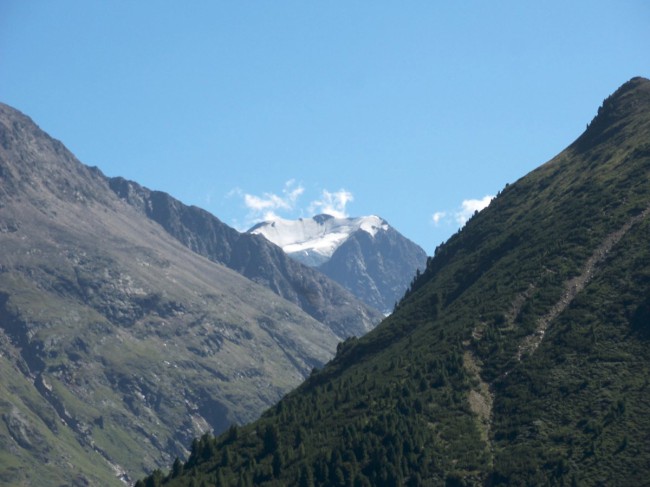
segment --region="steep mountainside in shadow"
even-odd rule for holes
[[[406,238],[386,223],[386,228],[374,235],[361,231],[354,232],[344,243],[339,246],[328,261],[318,267],[320,271],[345,287],[361,299],[386,313],[391,313],[395,305],[402,297],[418,270],[423,270],[426,264],[427,256],[423,249]]]
[[[225,265],[254,281],[267,287],[283,298],[299,306],[314,318],[326,324],[341,338],[363,335],[375,326],[383,317],[376,309],[365,304],[341,286],[321,273],[288,257],[280,248],[258,235],[237,232],[206,211],[199,208],[185,205],[164,192],[151,191],[123,178],[112,178],[109,182],[110,187],[122,198],[147,217],[160,224],[170,235],[195,252],[211,260]]]
[[[232,251],[226,240],[212,240],[187,230],[185,241],[117,195],[99,170],[82,165],[60,143],[46,135],[29,118],[0,103],[0,485],[116,485],[171,462],[175,456],[184,456],[192,438],[206,431],[224,431],[230,424],[249,421],[302,381],[310,371],[330,358],[340,338],[327,326],[268,289],[198,252],[209,247],[215,256]],[[304,275],[305,287],[314,286],[317,292],[340,299],[326,315],[331,324],[353,326],[372,314],[356,304],[347,312],[348,295],[338,285],[326,283],[320,289]],[[197,209],[189,209],[161,193],[154,193],[161,203],[145,201],[157,210],[176,205],[180,212],[169,214],[168,225],[177,216],[191,228],[200,213],[208,225],[217,220]]]
[[[254,423],[214,438],[207,436],[195,441],[187,464],[177,463],[168,475],[157,472],[148,480],[178,487],[206,481],[218,485],[642,485],[650,475],[650,407],[647,400],[650,389],[650,191],[650,80],[634,77],[607,99],[584,134],[555,158],[503,190],[492,203],[440,248],[392,315],[366,336],[344,342],[333,360]]]

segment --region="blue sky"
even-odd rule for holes
[[[97,166],[109,176],[123,176],[208,210],[240,230],[271,214],[290,219],[324,211],[355,216],[378,214],[430,253],[457,229],[465,214],[473,212],[498,191],[561,151],[582,132],[604,98],[634,75],[650,76],[650,3],[645,0],[524,2],[520,1],[404,2],[198,1],[1,0],[0,5],[0,100],[23,111],[54,137],[61,140],[83,163]]]

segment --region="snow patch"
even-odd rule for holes
[[[259,224],[250,229],[248,233],[260,234],[273,243],[281,247],[284,251],[297,257],[316,254],[316,259],[322,261],[329,259],[339,246],[347,240],[354,232],[361,230],[375,237],[378,232],[388,230],[388,224],[382,219],[374,215],[356,218],[336,218],[329,215],[318,215],[314,217],[295,220],[287,220],[279,218]]]

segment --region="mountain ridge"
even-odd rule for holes
[[[366,336],[341,343],[335,358],[255,422],[219,438],[204,437],[196,444],[188,461],[166,476],[159,472],[151,476],[167,486],[189,485],[189,475],[221,485],[248,484],[355,485],[635,485],[644,483],[649,473],[647,392],[650,382],[649,324],[650,252],[645,244],[650,236],[650,81],[636,77],[611,95],[585,133],[557,156],[503,189],[486,209],[472,217],[462,229],[437,249],[392,315]],[[229,462],[219,456],[228,449]],[[207,448],[215,453],[202,460]]]

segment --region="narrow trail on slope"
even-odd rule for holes
[[[491,428],[493,419],[494,387],[495,382],[507,377],[524,358],[534,353],[541,343],[552,321],[561,314],[594,277],[597,265],[604,261],[610,251],[634,225],[650,215],[650,205],[644,211],[628,220],[622,227],[608,235],[587,260],[579,275],[567,281],[561,297],[551,308],[548,312],[539,319],[534,332],[523,338],[512,360],[516,363],[494,381],[489,383],[482,379],[482,363],[472,349],[470,340],[463,342],[464,349],[463,364],[465,369],[475,382],[476,386],[471,389],[468,395],[470,410],[477,416],[477,425],[482,439],[485,443],[489,458],[490,469],[493,465],[494,453]],[[510,310],[507,314],[506,320],[510,327],[514,327],[514,321],[528,298],[532,296],[535,286],[531,283],[529,288],[515,297]],[[486,324],[481,322],[473,330],[472,335],[475,340],[481,340]]]
[[[564,292],[558,302],[550,309],[548,313],[539,319],[535,331],[524,338],[518,348],[516,355],[517,364],[526,355],[532,354],[540,345],[552,321],[567,308],[573,300],[586,286],[594,276],[596,266],[603,261],[611,250],[634,225],[650,215],[650,205],[644,211],[628,220],[620,229],[608,235],[601,244],[588,259],[579,275],[567,281]]]
[[[465,369],[470,375],[477,385],[469,391],[468,398],[470,409],[477,417],[477,424],[481,439],[486,445],[489,467],[492,468],[493,462],[493,445],[491,439],[491,432],[492,412],[494,397],[490,384],[484,381],[481,376],[482,365],[470,348],[470,341],[463,343],[465,350],[463,356],[463,365]]]

